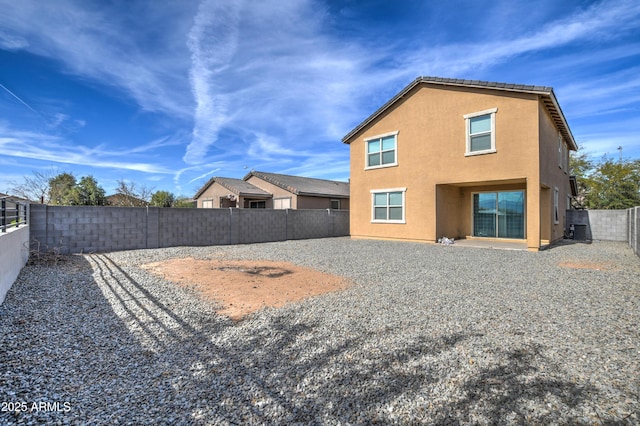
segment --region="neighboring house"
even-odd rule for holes
[[[526,242],[529,250],[537,250],[564,236],[564,214],[570,203],[569,151],[578,149],[552,88],[546,87],[427,77],[419,77],[344,137],[343,142],[350,145],[351,169],[351,203],[350,224],[352,237],[414,240],[436,242],[440,237],[493,239]]]
[[[343,182],[255,171],[251,171],[242,179],[214,177],[207,182],[194,196],[198,208],[226,208],[231,207],[242,208],[295,209],[332,209],[349,210],[349,183]]]
[[[207,182],[198,192],[194,197],[197,203],[197,208],[268,208],[267,203],[273,198],[271,194],[241,179],[218,177],[214,177]]]
[[[29,203],[30,201],[27,199],[20,197],[2,193],[0,193],[0,199],[4,198],[5,199],[8,201],[25,203]]]

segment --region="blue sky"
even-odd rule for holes
[[[79,176],[93,175],[109,194],[114,192],[118,179],[191,197],[211,176],[243,177],[250,169],[346,181],[349,175],[349,150],[340,139],[416,77],[433,76],[552,86],[580,148],[598,158],[607,153],[618,158],[620,145],[624,157],[640,159],[640,4],[637,0],[605,1],[542,0],[538,1],[330,1],[306,0],[248,1],[235,0],[33,1],[0,0],[0,192],[7,192],[12,183],[35,171],[67,171]]]

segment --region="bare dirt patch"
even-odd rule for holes
[[[294,265],[287,262],[214,260],[198,260],[191,258],[180,258],[142,265],[143,268],[158,276],[182,286],[195,289],[203,298],[216,301],[224,307],[217,312],[238,321],[245,316],[266,306],[279,307],[314,296],[347,288],[351,283],[344,278],[315,270]]]
[[[561,262],[559,264],[560,267],[576,269],[581,269],[604,270],[610,270],[615,269],[613,263],[601,262],[577,261],[567,261]]]

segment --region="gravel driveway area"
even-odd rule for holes
[[[75,256],[55,266],[31,265],[24,268],[0,309],[0,424],[434,424],[638,424],[640,420],[640,261],[624,243],[566,244],[539,253],[337,238],[233,246],[168,248]],[[178,257],[287,261],[349,278],[355,284],[342,292],[330,293],[280,308],[264,309],[237,323],[215,313],[216,305],[200,300],[192,290],[182,288],[147,273],[138,265]]]

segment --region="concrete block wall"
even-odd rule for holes
[[[349,235],[349,211],[326,210],[288,210],[287,223],[287,231],[288,239],[305,239],[344,236]]]
[[[592,238],[595,240],[622,241],[627,241],[628,235],[627,210],[588,210],[589,217],[589,221],[591,225]]]
[[[629,224],[628,229],[628,242],[630,246],[637,255],[640,256],[640,207],[635,207],[627,210],[627,223]]]
[[[63,253],[72,253],[147,248],[147,213],[145,208],[127,207],[62,206],[35,205],[31,206],[31,218],[35,225],[32,229],[31,238],[37,240],[43,248],[59,247]]]
[[[155,211],[159,216],[157,233],[159,241],[158,247],[193,246],[220,245],[231,244],[230,234],[231,228],[229,213],[229,209],[189,209],[167,208],[149,208],[150,211]]]
[[[640,205],[626,210],[566,210],[567,219],[566,223],[568,232],[570,224],[582,224],[587,225],[587,239],[618,241],[626,241],[636,254],[640,257]]]
[[[587,225],[587,239],[591,240],[628,241],[628,215],[626,210],[566,210],[566,219],[567,233],[571,224],[578,225]]]
[[[2,304],[5,298],[7,293],[17,278],[21,270],[27,263],[29,256],[29,244],[30,226],[28,225],[15,228],[11,228],[6,232],[0,233],[0,304]]]
[[[326,210],[221,209],[188,209],[166,208],[64,206],[34,205],[31,208],[30,220],[32,225],[31,238],[40,242],[42,250],[55,247],[66,253],[93,252],[180,246],[198,246],[254,243],[298,239],[349,236],[349,212]]]
[[[331,214],[333,218],[332,222],[333,226],[333,236],[346,236],[350,234],[349,210],[339,210],[341,211],[332,210]]]
[[[287,239],[287,227],[286,223],[287,217],[287,210],[258,209],[229,209],[232,227],[231,230],[231,244],[238,244],[257,243],[279,241],[283,241]]]

